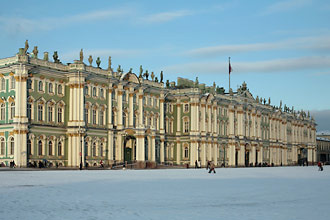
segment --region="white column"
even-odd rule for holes
[[[177,153],[176,151],[177,155],[176,162],[178,165],[181,164],[181,144],[179,140],[177,140],[177,148],[176,149]]]
[[[160,162],[163,163],[165,162],[165,156],[164,143],[164,139],[161,139],[160,144]]]
[[[132,128],[133,126],[133,117],[134,113],[133,102],[134,91],[132,91],[133,89],[134,88],[130,88],[129,99],[129,127]]]

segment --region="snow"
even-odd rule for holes
[[[262,219],[266,220],[277,219],[329,219],[329,208],[328,199],[330,195],[330,169],[326,166],[323,172],[319,172],[317,167],[303,167],[246,168],[218,168],[216,174],[210,174],[204,169],[125,170],[61,171],[0,171],[0,219],[159,219],[245,219]]]

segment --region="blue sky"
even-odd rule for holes
[[[228,57],[230,56],[233,69],[231,76],[231,85],[234,90],[245,81],[253,95],[266,98],[271,97],[272,104],[279,105],[281,99],[287,106],[294,106],[296,110],[310,110],[314,115],[319,125],[317,130],[330,130],[330,105],[329,101],[330,65],[330,1],[295,0],[265,1],[224,1],[115,1],[30,1],[3,1],[0,10],[0,58],[13,56],[28,38],[31,52],[34,46],[38,46],[40,56],[47,50],[52,57],[53,51],[58,51],[59,57],[64,64],[79,58],[79,51],[83,47],[86,64],[88,55],[94,56],[94,66],[97,56],[102,59],[101,67],[107,67],[107,57],[112,55],[113,69],[120,64],[126,72],[131,68],[137,73],[140,65],[158,75],[163,70],[165,80],[175,81],[178,76],[194,80],[198,77],[200,82],[212,85],[214,80],[218,85],[228,89]]]

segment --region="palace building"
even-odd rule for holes
[[[80,164],[92,166],[99,165],[101,160],[107,165],[125,163],[133,163],[143,168],[147,163],[152,164],[194,165],[196,161],[204,167],[211,160],[218,166],[253,166],[264,163],[277,165],[294,165],[302,161],[310,163],[316,162],[316,125],[314,119],[303,111],[296,112],[293,108],[289,109],[286,105],[274,106],[267,100],[253,96],[245,83],[234,93],[231,89],[228,93],[215,85],[209,87],[196,81],[179,78],[177,83],[171,82],[163,83],[163,73],[158,77],[140,68],[140,74],[136,75],[131,71],[124,73],[120,67],[115,72],[111,66],[111,57],[107,69],[100,68],[100,58],[96,59],[97,67],[92,66],[93,58],[89,55],[88,64],[84,63],[83,51],[80,55],[80,59],[65,65],[60,62],[56,51],[51,62],[46,51],[43,58],[39,60],[37,47],[29,54],[27,45],[14,56],[0,60],[0,164],[8,165],[13,159],[19,167],[25,167],[30,163],[47,160],[49,164],[78,168]]]

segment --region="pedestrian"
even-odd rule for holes
[[[195,164],[195,169],[199,168],[198,167],[198,161],[196,159]]]
[[[319,161],[318,164],[319,170],[317,171],[323,171],[323,167],[321,161]]]
[[[102,159],[100,162],[101,168],[105,168],[104,167]]]
[[[207,163],[207,165],[206,169],[208,170],[209,169],[211,164],[209,160]]]
[[[212,162],[210,166],[209,174],[210,173],[213,171],[215,175],[216,172],[215,169],[215,166],[213,162]]]

